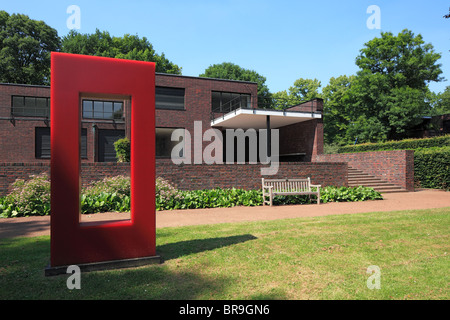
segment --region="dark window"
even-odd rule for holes
[[[35,127],[35,154],[36,158],[43,159],[50,159],[51,155],[50,146],[50,127]],[[82,159],[87,159],[87,129],[83,128],[81,129],[80,148],[81,146],[80,154]]]
[[[98,134],[98,162],[117,162],[116,151],[115,152],[114,142],[125,137],[125,130],[113,130],[99,129]]]
[[[50,98],[44,97],[39,97],[17,96],[12,96],[12,109],[11,111],[13,116],[36,117],[50,117]]]
[[[171,156],[172,150],[176,145],[180,143],[180,141],[172,141],[171,139],[173,131],[177,129],[174,128],[155,128],[156,146],[156,157],[163,158],[170,158]],[[183,157],[183,149],[178,156],[181,158]],[[184,140],[184,134],[183,136],[183,142]]]
[[[444,120],[443,123],[443,129],[444,133],[450,133],[450,120]]]
[[[240,108],[251,108],[251,95],[245,94],[226,92],[212,91],[212,112],[228,112]]]
[[[185,89],[183,88],[155,87],[155,107],[158,109],[184,110],[185,109],[184,105]]]
[[[107,101],[87,100],[83,100],[82,107],[83,118],[92,119],[115,120],[123,120],[123,101]]]

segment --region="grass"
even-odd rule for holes
[[[449,299],[450,208],[344,215],[259,222],[195,226],[157,229],[157,251],[165,260],[163,264],[137,268],[86,273],[81,275],[81,290],[70,290],[65,286],[68,276],[44,277],[44,269],[49,259],[49,237],[24,238],[0,240],[0,299],[277,299],[422,299],[445,300]],[[370,265],[378,265],[381,271],[381,289],[367,289],[367,280],[370,276],[366,271]]]

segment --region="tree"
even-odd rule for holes
[[[4,11],[0,11],[0,82],[29,84],[38,85],[48,85],[50,82],[50,55],[51,51],[58,51],[60,47],[60,39],[58,36],[57,31],[46,24],[42,21],[32,20],[28,16],[21,14],[14,14],[10,15]]]
[[[284,90],[278,92],[273,95],[274,100],[276,100],[277,105],[277,109],[284,109],[288,107],[296,105],[306,101],[321,97],[318,91],[321,85],[320,81],[316,79],[308,79],[300,78],[295,81],[294,82],[293,86],[289,87],[288,91]]]
[[[181,74],[181,68],[164,57],[164,52],[160,55],[156,53],[151,44],[146,37],[140,38],[136,35],[132,35],[126,34],[122,37],[111,36],[108,31],[101,31],[97,29],[94,34],[81,34],[76,31],[72,30],[62,40],[62,52],[80,54],[124,59],[156,62],[156,72],[176,74]]]
[[[316,79],[308,79],[298,78],[294,83],[294,85],[289,88],[289,96],[295,104],[299,104],[299,103],[311,100],[320,97],[320,95],[318,91],[321,86],[321,82]]]
[[[386,76],[390,86],[396,87],[407,86],[414,88],[425,90],[429,82],[434,81],[438,82],[444,79],[439,75],[442,74],[441,65],[436,63],[441,57],[440,53],[435,53],[432,44],[424,42],[420,34],[415,36],[413,32],[405,29],[396,36],[389,32],[382,32],[380,38],[375,38],[366,43],[364,48],[360,50],[360,54],[356,59],[356,65],[363,71],[369,71],[373,74],[380,74]]]
[[[329,84],[322,89],[322,96],[324,100],[323,119],[324,117],[324,139],[326,143],[345,144],[344,138],[351,122],[348,109],[347,110],[348,102],[348,92],[355,77],[356,76],[349,76],[343,75],[336,78],[332,77],[329,81]]]
[[[396,36],[389,32],[381,33],[381,38],[376,38],[366,43],[355,62],[360,68],[347,96],[348,110],[347,116],[351,119],[352,125],[346,133],[346,141],[354,141],[357,137],[359,142],[374,142],[389,139],[400,139],[407,136],[408,129],[422,122],[422,116],[429,112],[430,106],[428,102],[429,92],[428,83],[432,81],[442,81],[442,70],[437,62],[441,55],[434,52],[433,46],[424,42],[421,35],[415,36],[410,30],[404,30]]]
[[[430,114],[430,115],[434,116],[435,115],[439,115],[450,114],[450,86],[446,86],[444,92],[436,94],[437,93],[431,93],[430,97],[430,101],[432,108]]]
[[[204,77],[221,79],[236,80],[245,81],[256,82],[258,86],[258,103],[260,106],[264,106],[264,100],[270,99],[271,95],[269,89],[265,83],[267,79],[253,70],[243,68],[233,63],[227,62],[222,62],[224,63],[211,65],[206,69],[204,73],[199,75],[199,77]]]

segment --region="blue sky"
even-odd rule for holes
[[[442,17],[449,12],[450,4],[448,0],[419,1],[415,0],[318,0],[314,1],[256,0],[108,0],[33,1],[23,0],[7,1],[3,0],[0,9],[12,13],[23,13],[37,20],[42,20],[57,30],[61,37],[69,32],[66,22],[70,15],[66,12],[69,5],[77,5],[81,11],[81,33],[93,33],[96,28],[108,31],[117,37],[127,33],[149,38],[157,53],[164,52],[167,58],[181,67],[184,75],[199,76],[209,65],[225,62],[232,62],[244,68],[251,69],[266,77],[266,82],[271,92],[287,90],[297,78],[315,78],[321,81],[322,87],[328,84],[330,77],[355,74],[357,70],[355,59],[365,42],[379,36],[381,31],[389,31],[395,34],[406,28],[423,36],[425,42],[433,44],[435,51],[441,53],[442,57],[439,61],[442,65],[443,75],[448,81],[430,84],[431,91],[442,92],[450,83],[450,20]],[[380,7],[381,29],[369,29],[366,23],[373,13],[367,13],[367,9],[371,4]]]

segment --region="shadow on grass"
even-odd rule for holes
[[[250,234],[245,234],[243,235],[232,236],[226,237],[220,237],[203,239],[199,239],[183,241],[157,246],[156,250],[163,260],[165,261],[178,258],[184,256],[205,251],[213,250],[219,248],[245,242],[251,240],[257,239],[256,237]]]
[[[13,238],[29,236],[34,233],[43,233],[47,232],[50,234],[49,230],[50,226],[50,219],[43,219],[41,220],[35,219],[36,217],[31,218],[5,218],[1,221],[0,232],[0,239]]]
[[[83,273],[81,277],[81,290],[68,290],[66,282],[70,274],[53,277],[44,277],[44,268],[48,262],[50,252],[49,237],[27,238],[5,239],[0,240],[0,300],[7,299],[21,300],[26,299],[36,300],[47,299],[51,300],[80,299],[153,299],[175,300],[210,299],[220,295],[233,283],[233,279],[225,275],[218,274],[210,276],[194,270],[164,264],[158,265],[152,265],[136,268],[102,271]],[[255,239],[251,234],[184,241],[161,245],[157,247],[158,252],[166,261],[172,259],[236,244]]]

